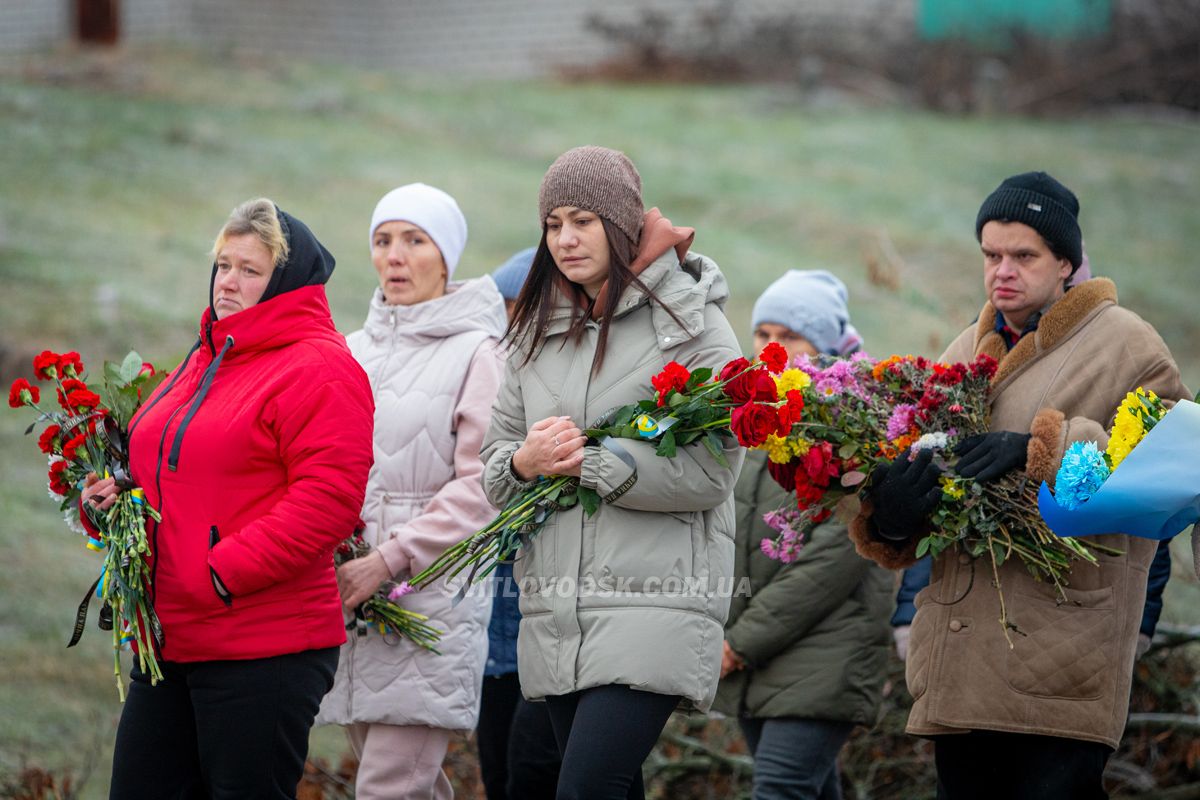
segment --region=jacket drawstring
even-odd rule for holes
[[[203,340],[198,337],[195,343],[188,352],[183,361],[175,370],[169,382],[144,408],[140,409],[136,419],[131,422],[126,440],[131,439],[135,428],[150,410],[168,394],[184,372],[191,358],[201,346]]]
[[[176,471],[183,438],[187,427],[206,397],[216,373],[225,355],[234,344],[234,337],[227,335],[223,346],[203,375],[197,395],[176,432],[168,459],[168,469],[172,472]]]

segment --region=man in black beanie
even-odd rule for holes
[[[1137,636],[1156,542],[1115,533],[1091,538],[1121,555],[1100,555],[1098,565],[1079,564],[1071,571],[1063,603],[1053,587],[1032,577],[1018,558],[1009,558],[997,569],[1010,629],[1002,629],[1000,600],[990,563],[951,547],[933,561],[930,585],[916,597],[905,674],[914,701],[906,730],[934,740],[940,800],[1087,800],[1107,797],[1101,780],[1106,761],[1119,743],[1126,720]],[[982,204],[976,220],[987,300],[976,321],[958,336],[939,360],[965,363],[986,352],[1000,362],[989,393],[990,432],[966,438],[956,448],[956,474],[986,483],[1018,469],[1034,481],[1053,482],[1065,448],[1072,441],[1108,442],[1107,430],[1125,394],[1141,385],[1170,403],[1190,395],[1165,344],[1149,324],[1117,304],[1116,286],[1100,277],[1065,288],[1082,261],[1079,202],[1068,188],[1042,171],[1008,177]],[[932,528],[928,517],[940,497],[939,470],[926,450],[912,460],[903,456],[876,471],[850,532],[860,553],[892,569],[915,563],[917,544]]]
[[[1073,192],[1046,172],[1030,172],[1013,176],[1003,181],[983,203],[976,218],[976,238],[980,240],[984,224],[993,220],[1022,223],[1036,231],[1056,257],[1069,261],[1074,269],[1080,265],[1083,255],[1082,236],[1078,222],[1079,202]]]

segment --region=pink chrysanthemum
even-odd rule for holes
[[[894,440],[908,433],[913,423],[916,407],[910,404],[899,404],[894,409],[887,423],[886,434],[889,440]]]

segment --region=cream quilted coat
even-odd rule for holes
[[[374,458],[363,510],[367,541],[378,548],[398,580],[422,570],[447,547],[490,521],[497,512],[482,493],[480,450],[504,364],[497,342],[507,324],[503,301],[490,277],[450,284],[446,296],[412,306],[388,306],[377,289],[364,327],[346,337],[352,352],[369,376],[375,400]],[[342,650],[334,687],[322,703],[318,723],[375,722],[466,730],[475,727],[487,644],[486,632],[492,601],[482,592],[472,593],[455,606],[443,582],[403,598],[402,605],[429,616],[431,624],[445,631],[436,656],[405,641],[390,643],[374,633],[362,638],[351,633]]]

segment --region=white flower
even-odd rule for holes
[[[944,449],[948,443],[948,437],[946,433],[941,432],[925,433],[913,444],[911,448],[913,452],[918,452],[925,449],[936,450]]]
[[[79,516],[79,511],[77,506],[73,504],[63,511],[64,520],[69,530],[73,532],[88,537],[88,533],[81,523]],[[62,500],[58,495],[52,495],[57,499]]]

